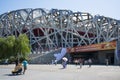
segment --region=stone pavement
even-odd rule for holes
[[[11,75],[11,69],[12,71],[15,65],[0,65],[0,80],[120,80],[120,67],[118,66],[108,66],[108,67],[106,66],[94,65],[90,68],[88,68],[88,65],[83,66],[81,70],[79,67],[79,66],[72,65],[68,65],[66,69],[62,69],[62,66],[59,64],[55,66],[56,65],[30,65],[32,64],[28,65],[28,69],[24,75]]]

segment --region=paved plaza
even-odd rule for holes
[[[72,65],[68,65],[66,69],[62,69],[62,65],[59,64],[55,66],[56,65],[34,65],[30,64],[29,66],[28,64],[28,69],[24,75],[23,74],[21,75],[12,75],[11,73],[11,69],[12,71],[15,65],[0,65],[0,80],[120,80],[120,67],[118,66],[108,66],[108,67],[106,66],[94,65],[90,68],[88,68],[88,65],[83,66],[81,70],[79,67],[80,66]]]

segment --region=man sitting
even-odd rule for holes
[[[15,68],[12,72],[12,74],[19,74],[20,73],[21,75],[22,69],[22,64],[20,63],[19,62],[17,66],[15,66]]]

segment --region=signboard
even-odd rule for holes
[[[116,41],[112,41],[110,42],[106,42],[98,44],[94,44],[85,46],[80,46],[71,48],[67,48],[67,52],[69,53],[78,52],[85,52],[96,51],[105,50],[109,50],[116,49]]]

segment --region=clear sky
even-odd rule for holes
[[[102,15],[108,17],[114,18],[120,20],[120,0],[0,0],[0,14],[10,11],[19,9],[28,8],[39,8],[54,9],[52,8],[59,9],[68,9],[73,11],[86,12],[87,12],[93,15],[98,15],[96,14]]]

